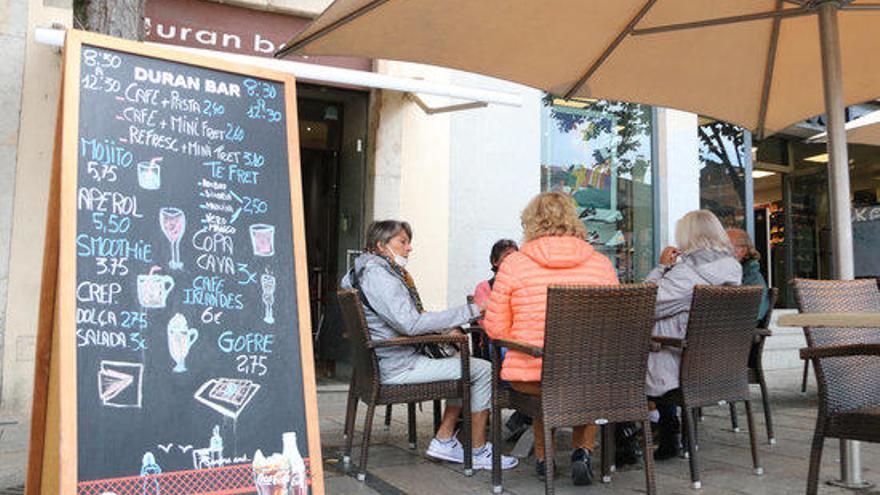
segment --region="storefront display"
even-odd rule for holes
[[[650,107],[616,102],[553,99],[547,96],[542,113],[542,150],[541,191],[556,191],[571,195],[588,232],[588,240],[596,250],[609,257],[617,270],[620,280],[629,282],[641,280],[654,265],[653,194],[651,152],[652,113]]]

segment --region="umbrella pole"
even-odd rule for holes
[[[837,17],[840,5],[839,0],[829,0],[818,6],[818,18],[819,26],[827,125],[827,149],[829,157],[829,181],[834,270],[835,278],[843,280],[850,280],[854,278],[849,170],[845,125],[841,54]],[[841,480],[830,483],[852,489],[861,489],[867,485],[862,480],[859,442],[840,440]]]

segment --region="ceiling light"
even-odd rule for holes
[[[829,159],[828,153],[823,153],[804,158],[804,161],[807,161],[817,163],[828,163]]]
[[[753,169],[752,174],[753,179],[757,179],[772,176],[776,174],[777,173],[770,171],[758,170],[754,170]]]

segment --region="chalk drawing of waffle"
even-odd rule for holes
[[[220,378],[212,378],[201,385],[194,395],[195,399],[225,416],[236,419],[260,388],[260,385],[246,379]]]

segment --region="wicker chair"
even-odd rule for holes
[[[686,339],[678,339],[667,337],[653,337],[652,341],[659,345],[681,348],[680,387],[672,400],[682,407],[681,417],[686,433],[692,483],[692,488],[699,489],[701,485],[698,461],[696,451],[698,442],[697,433],[696,409],[701,407],[743,401],[745,405],[748,424],[754,473],[761,476],[764,472],[759,463],[752,410],[749,398],[749,386],[747,360],[755,328],[755,315],[758,311],[762,287],[695,286]]]
[[[492,432],[494,445],[501,446],[501,409],[507,408],[517,409],[534,418],[543,418],[547,469],[545,493],[554,494],[554,452],[552,438],[556,427],[596,424],[604,429],[618,422],[636,421],[643,425],[645,433],[643,448],[646,452],[652,443],[648,409],[645,397],[645,373],[656,298],[656,286],[643,284],[606,287],[552,286],[548,289],[546,327],[544,349],[508,340],[493,340],[493,389]],[[542,395],[537,397],[519,393],[504,385],[500,379],[501,364],[500,347],[538,357],[543,357],[542,382]],[[493,450],[493,492],[502,492],[500,448]],[[652,456],[645,456],[645,469],[647,493],[656,493]],[[610,482],[608,455],[602,455],[602,479]]]
[[[469,364],[468,336],[464,335],[445,335],[437,334],[372,341],[357,290],[339,290],[338,295],[343,321],[352,344],[354,366],[347,402],[345,426],[345,445],[342,462],[349,465],[358,403],[363,400],[367,407],[358,477],[361,482],[366,478],[369,445],[375,408],[379,405],[408,404],[409,436],[410,448],[416,448],[415,406],[416,402],[444,399],[461,399],[463,414],[462,442],[464,449],[464,473],[469,476],[473,474],[472,461]],[[457,344],[460,350],[462,373],[462,379],[417,384],[395,385],[384,385],[380,383],[378,361],[375,350],[382,347],[415,345],[423,343],[442,343]]]
[[[801,358],[812,360],[817,383],[819,403],[817,421],[811,451],[807,491],[809,495],[816,494],[823,446],[826,437],[872,442],[880,442],[880,382],[877,378],[880,374],[880,328],[803,328],[808,347],[801,351]],[[880,292],[874,280],[830,281],[795,279],[793,285],[799,310],[806,313],[837,312],[880,312]]]
[[[749,362],[749,384],[757,384],[760,388],[769,445],[776,445],[776,440],[773,430],[771,410],[762,361],[764,345],[767,337],[772,336],[769,326],[772,314],[773,308],[778,297],[778,289],[774,288],[769,290],[768,299],[768,310],[763,319],[759,322],[753,339]],[[736,432],[740,432],[735,403],[730,403],[731,422],[732,428]]]

